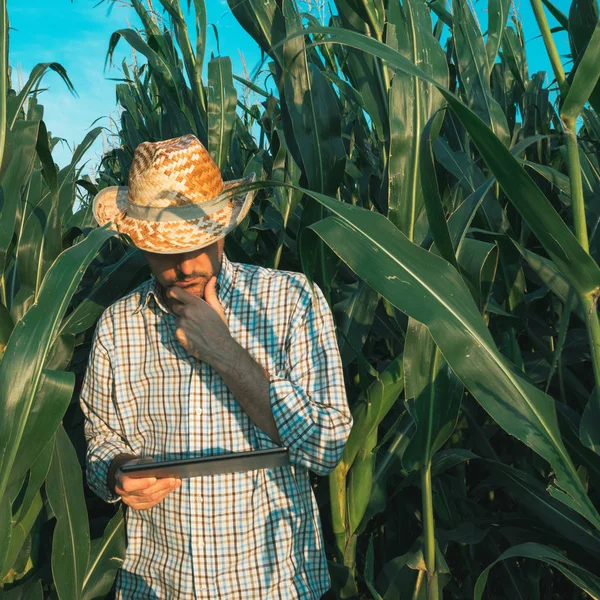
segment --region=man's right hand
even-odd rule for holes
[[[180,486],[182,482],[181,479],[173,478],[163,478],[149,477],[145,478],[128,476],[117,469],[115,476],[115,491],[121,498],[124,503],[135,510],[147,510],[159,503],[172,491]],[[148,459],[140,459],[145,462]]]

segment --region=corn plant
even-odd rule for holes
[[[75,358],[90,342],[90,327],[107,304],[133,284],[141,265],[140,256],[117,243],[111,231],[95,228],[86,199],[88,191],[96,191],[88,176],[82,176],[81,158],[101,131],[94,128],[74,151],[71,163],[60,170],[52,159],[52,149],[59,140],[48,133],[39,100],[41,79],[50,68],[58,73],[72,92],[74,87],[62,66],[57,63],[37,64],[19,93],[11,88],[8,66],[8,25],[5,1],[0,6],[0,251],[0,503],[0,597],[8,599],[55,597],[67,600],[105,597],[124,554],[124,524],[121,512],[99,514],[91,536],[82,475],[83,450],[70,440],[82,437],[76,423]]]

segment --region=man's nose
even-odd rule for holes
[[[188,255],[184,255],[179,262],[177,269],[179,271],[183,274],[187,276],[193,274],[197,269],[196,263],[195,256]]]

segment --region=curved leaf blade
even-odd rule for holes
[[[543,561],[559,571],[575,584],[586,592],[593,598],[600,598],[600,579],[564,556],[552,548],[535,543],[525,543],[513,547],[504,552],[498,559],[483,571],[476,582],[474,594],[475,600],[481,600],[491,570],[498,562],[510,558],[523,557]]]
[[[63,427],[59,426],[56,432],[53,456],[46,484],[46,490],[50,504],[57,520],[53,536],[52,551],[52,571],[57,593],[60,600],[80,600],[90,552],[90,537],[87,512],[83,490],[83,481],[81,468],[75,451]]]
[[[0,365],[0,396],[3,400],[3,417],[0,421],[0,498],[3,497],[23,434],[33,401],[38,390],[45,362],[66,310],[86,269],[106,240],[118,234],[105,228],[92,231],[87,238],[62,253],[48,271],[40,290],[37,302],[15,326]],[[19,373],[21,377],[15,378],[13,373]]]

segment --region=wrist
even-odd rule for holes
[[[124,453],[125,454],[120,454],[114,457],[108,469],[107,474],[107,486],[111,493],[116,494],[115,488],[116,484],[116,477],[118,469],[124,464],[130,460],[139,458],[137,455]]]

